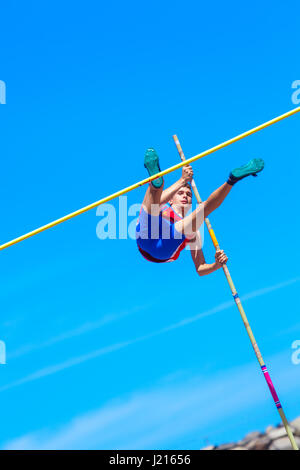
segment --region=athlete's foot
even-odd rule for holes
[[[264,162],[263,160],[258,158],[259,159],[253,159],[245,165],[235,169],[230,173],[227,183],[232,186],[233,185],[238,181],[250,175],[255,176],[257,176],[257,173],[261,172],[263,170],[264,166]]]
[[[161,170],[159,164],[159,158],[156,152],[153,148],[149,148],[146,152],[144,160],[144,165],[148,172],[150,176],[152,176],[160,172]],[[151,181],[152,185],[156,188],[160,188],[162,186],[163,182],[163,176],[158,178]]]

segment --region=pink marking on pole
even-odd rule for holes
[[[265,365],[263,366],[261,366],[261,368],[263,372],[267,383],[273,398],[276,406],[278,409],[283,407],[281,405],[281,404],[276,392],[270,376]]]

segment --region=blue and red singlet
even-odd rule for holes
[[[136,229],[136,237],[138,248],[143,257],[149,261],[159,263],[175,261],[179,256],[180,252],[184,249],[189,240],[182,234],[177,231],[175,227],[175,223],[180,220],[182,220],[182,217],[174,211],[171,205],[167,202],[162,208],[158,216],[149,215],[142,207]]]

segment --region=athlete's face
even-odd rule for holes
[[[184,209],[187,210],[189,209],[192,203],[192,192],[190,188],[185,186],[183,186],[174,194],[171,202],[172,204]]]

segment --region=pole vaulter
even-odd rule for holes
[[[235,137],[199,154],[186,160],[177,136],[173,136],[176,145],[182,161],[179,163],[165,170],[158,172],[151,176],[126,188],[123,189],[65,216],[10,241],[0,245],[0,250],[3,250],[37,234],[88,211],[125,194],[143,185],[159,178],[178,169],[190,164],[202,158],[226,147],[274,124],[299,112],[300,112],[300,107],[298,107]],[[249,337],[271,393],[276,406],[280,415],[293,449],[299,450],[296,442],[285,415],[271,379],[259,349],[256,342],[240,300],[226,264],[223,264],[222,267],[232,293],[235,302],[238,308]],[[208,218],[206,216],[205,221],[216,251],[221,251],[216,237]],[[199,204],[203,203],[201,199],[194,180],[191,181],[192,187],[198,203]]]

